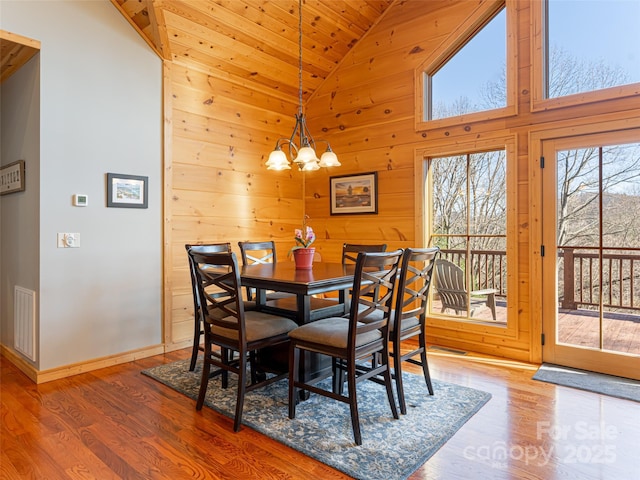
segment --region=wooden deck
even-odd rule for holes
[[[584,310],[560,310],[558,316],[558,342],[586,347],[599,348],[599,318],[596,312]],[[618,314],[605,314],[602,325],[603,337],[603,349],[611,351],[640,355],[640,315]]]
[[[640,315],[605,313],[602,326],[603,332],[603,350],[640,355]],[[560,310],[558,316],[558,341],[562,343],[586,347],[599,348],[599,319],[596,312],[585,310]],[[492,319],[491,311],[485,307],[477,308],[473,315],[473,320],[499,324],[506,324],[506,302],[496,301],[496,320]],[[442,306],[436,299],[433,303],[433,311],[439,313]],[[454,312],[448,310],[445,314],[455,316]]]

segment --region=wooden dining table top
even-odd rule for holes
[[[296,269],[294,261],[263,264],[258,264],[243,266],[241,270],[241,285],[256,289],[256,301],[258,310],[276,314],[290,316],[300,325],[331,316],[341,316],[348,313],[348,305],[345,301],[345,294],[353,285],[355,266],[329,262],[315,262],[310,270]],[[288,298],[267,301],[266,296],[266,290],[295,294]],[[322,294],[335,291],[339,292],[337,299],[316,298]]]
[[[243,266],[241,272],[241,281],[242,285],[255,288],[266,289],[302,295],[312,295],[350,288],[353,283],[355,266],[329,262],[314,262],[312,269],[306,270],[296,269],[294,261],[263,264],[258,264]]]

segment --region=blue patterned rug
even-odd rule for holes
[[[393,419],[383,386],[367,381],[358,384],[358,399],[363,445],[357,447],[354,443],[348,405],[328,398],[312,394],[309,400],[300,403],[296,409],[296,419],[288,419],[288,383],[286,379],[248,393],[245,398],[243,425],[254,429],[290,447],[358,479],[405,479],[427,461],[468,420],[492,397],[489,393],[432,379],[435,396],[429,396],[422,376],[407,373],[404,382],[408,413],[397,420]],[[142,373],[176,390],[193,399],[197,397],[200,381],[200,362],[193,373],[188,371],[188,360],[146,369]],[[221,390],[219,377],[210,380],[205,405],[233,419],[236,396],[233,380],[236,376],[230,375],[230,388]]]

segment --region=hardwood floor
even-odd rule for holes
[[[0,478],[5,479],[263,479],[344,479],[345,475],[245,427],[237,434],[232,433],[232,421],[207,408],[196,413],[194,401],[141,374],[141,369],[189,357],[187,349],[38,385],[34,384],[8,361],[0,356],[1,429],[0,434]],[[625,480],[637,479],[640,471],[640,403],[590,393],[530,380],[537,366],[469,354],[459,355],[442,350],[431,350],[429,356],[432,376],[440,380],[468,386],[490,392],[493,398],[455,434],[411,479],[608,479]]]

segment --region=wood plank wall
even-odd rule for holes
[[[172,144],[171,153],[165,160],[165,199],[165,268],[171,273],[165,277],[165,342],[169,350],[189,345],[193,334],[193,307],[185,244],[230,242],[239,259],[238,241],[253,240],[276,240],[280,255],[285,257],[287,245],[293,242],[293,228],[302,217],[302,177],[294,171],[274,176],[263,166],[278,136],[288,136],[293,126],[296,100],[247,87],[247,82],[226,78],[224,72],[216,72],[175,62],[168,66],[169,73],[165,86],[170,92],[170,118],[167,122]],[[282,112],[292,112],[291,117],[285,117]]]
[[[517,285],[511,332],[479,334],[477,330],[452,322],[449,327],[432,326],[430,340],[442,345],[534,362],[541,361],[539,343],[540,311],[530,303],[530,292],[542,281],[533,265],[531,175],[530,132],[576,123],[581,124],[639,114],[637,105],[631,113],[628,100],[612,100],[543,112],[531,112],[532,76],[531,7],[536,0],[509,1],[516,10],[517,82],[517,116],[420,132],[415,129],[414,71],[482,2],[396,2],[380,21],[353,49],[307,104],[308,123],[314,137],[329,139],[343,166],[304,174],[296,171],[268,172],[263,164],[277,137],[290,135],[297,99],[271,92],[222,72],[173,62],[167,88],[171,90],[171,116],[172,154],[167,161],[166,255],[165,337],[168,350],[189,345],[193,329],[191,292],[184,243],[230,241],[237,252],[237,241],[245,239],[275,239],[281,260],[292,243],[292,233],[306,213],[318,235],[316,246],[324,260],[339,261],[342,242],[387,243],[390,248],[416,246],[420,221],[416,218],[415,153],[424,148],[449,150],[455,145],[490,136],[513,136],[517,147],[515,229],[517,235],[515,261],[509,264]],[[348,174],[378,171],[378,215],[331,216],[329,208],[329,177]]]

